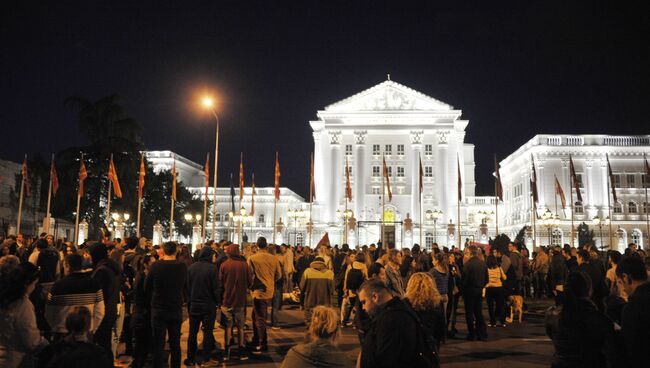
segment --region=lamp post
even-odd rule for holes
[[[600,242],[600,246],[601,252],[604,248],[602,227],[605,226],[609,226],[610,222],[610,220],[609,216],[608,216],[603,219],[597,216],[595,216],[592,221],[592,225],[598,226],[599,230]]]
[[[216,121],[215,151],[214,161],[213,188],[212,220],[211,222],[212,238],[215,239],[216,227],[216,210],[217,180],[218,158],[219,136],[219,131],[220,121],[217,113],[214,107],[214,99],[206,95],[201,102],[204,108],[210,111],[214,117]]]
[[[342,220],[343,222],[343,235],[342,241],[343,243],[347,243],[347,236],[348,228],[347,223],[348,225],[348,220],[354,216],[353,212],[351,209],[347,209],[342,211],[337,209],[336,213],[336,217],[338,221]]]
[[[130,218],[130,214],[126,213],[121,214],[117,212],[113,212],[111,215],[112,220],[113,218],[114,234],[113,239],[119,238],[121,239],[125,237],[125,233],[124,228],[125,224]]]
[[[248,215],[244,207],[241,207],[238,213],[236,213],[230,212],[230,216],[234,222],[237,226],[238,230],[237,233],[237,237],[240,245],[242,241],[242,228],[249,217],[251,217],[252,216]]]
[[[288,215],[291,220],[293,220],[294,226],[294,245],[298,244],[297,243],[297,222],[302,219],[305,215],[305,211],[301,209],[289,209],[288,211]],[[289,240],[290,242],[290,238],[289,236]]]
[[[542,216],[542,224],[547,228],[548,232],[548,240],[549,246],[552,245],[552,229],[559,226],[560,222],[559,216],[557,214],[553,214],[548,208],[545,213]]]
[[[190,242],[192,246],[198,245],[200,243],[202,228],[200,224],[202,219],[202,215],[198,213],[194,215],[190,213],[184,213],[184,220],[190,224],[194,223],[191,234]]]
[[[437,221],[442,217],[443,213],[441,210],[435,209],[433,210],[427,210],[425,213],[425,219],[428,221],[433,221],[434,223],[434,243],[437,243]]]

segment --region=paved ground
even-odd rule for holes
[[[543,310],[552,303],[547,300],[530,302],[522,323],[515,322],[505,327],[488,328],[489,337],[487,342],[469,342],[465,340],[465,330],[464,316],[461,305],[457,328],[459,332],[458,338],[449,340],[440,347],[442,367],[478,367],[482,368],[501,367],[549,367],[553,350],[551,341],[545,336],[543,324]],[[294,307],[289,307],[281,312],[280,318],[282,330],[269,330],[269,353],[264,356],[254,357],[245,362],[231,361],[221,366],[230,366],[279,367],[288,348],[304,340],[303,312]],[[354,367],[354,363],[359,350],[359,346],[355,329],[347,328],[343,330],[339,346],[350,355],[350,367]],[[182,338],[183,360],[186,356],[185,350],[187,346],[188,322],[184,321],[182,328]],[[223,339],[223,330],[217,329],[214,336],[221,345]],[[203,338],[199,332],[199,342]],[[252,332],[246,331],[249,338]],[[250,315],[248,323],[250,326]]]

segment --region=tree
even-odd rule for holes
[[[527,232],[530,228],[530,226],[526,225],[524,225],[520,230],[516,236],[515,240],[514,241],[515,243],[524,244],[525,244],[526,236],[526,230]]]
[[[594,235],[594,231],[589,229],[589,226],[584,222],[583,222],[577,227],[578,239],[578,244],[579,246],[588,245],[595,245]]]
[[[490,243],[491,249],[495,249],[499,250],[502,254],[507,254],[508,250],[508,245],[511,241],[511,239],[505,234],[498,234]]]

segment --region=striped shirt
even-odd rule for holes
[[[65,326],[65,321],[67,316],[72,309],[77,306],[84,306],[88,308],[92,316],[91,331],[95,331],[101,322],[104,316],[104,301],[102,289],[97,280],[90,277],[90,272],[72,272],[67,276],[55,282],[48,294],[47,302],[45,312],[45,316],[54,333],[67,333]]]

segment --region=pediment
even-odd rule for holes
[[[429,111],[446,111],[453,110],[453,107],[445,103],[405,86],[390,80],[387,80],[375,86],[326,107],[324,111],[334,112],[375,111],[402,111],[406,110]]]

